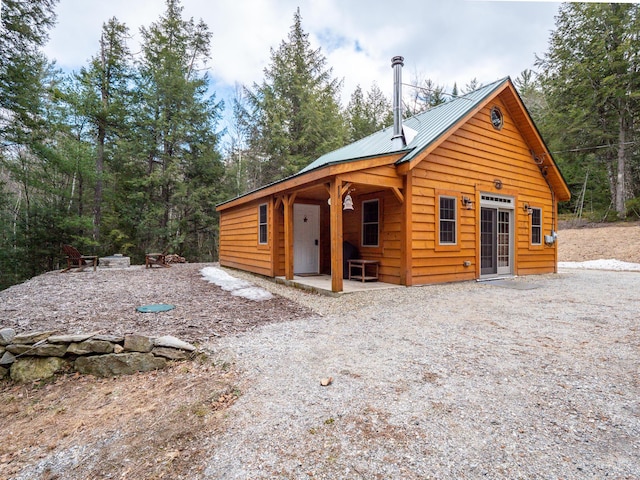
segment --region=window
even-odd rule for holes
[[[379,246],[379,200],[371,200],[363,201],[362,206],[362,246],[376,247]]]
[[[491,122],[493,126],[496,130],[501,130],[503,126],[504,118],[503,120],[503,115],[499,107],[495,106],[493,107],[492,107],[490,112]]]
[[[531,244],[536,245],[542,245],[542,212],[540,208],[531,208]]]
[[[455,197],[441,196],[439,198],[439,243],[446,245],[455,245],[457,242],[456,227],[457,223],[456,214],[456,206],[457,202]]]
[[[268,215],[267,204],[260,204],[259,207],[259,244],[263,244],[263,245],[268,243]]]

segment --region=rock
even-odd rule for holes
[[[14,381],[23,383],[52,377],[55,373],[61,370],[68,365],[67,361],[61,358],[55,357],[38,358],[34,357],[19,358],[11,365],[10,372],[11,377]]]
[[[95,340],[106,341],[112,343],[123,343],[125,337],[121,336],[112,335],[98,334],[100,335],[96,335],[91,339]]]
[[[35,332],[16,335],[13,339],[11,343],[14,344],[34,344],[38,342],[46,339],[56,333],[56,331],[38,331],[40,332]]]
[[[79,373],[88,374],[100,377],[110,377],[120,375],[132,374],[136,372],[150,371],[164,368],[166,365],[166,359],[157,357],[150,353],[135,353],[110,354],[84,357],[78,357],[75,361],[74,367]]]
[[[332,377],[328,377],[326,378],[322,378],[320,382],[321,386],[326,386],[330,385],[333,381],[333,379]]]
[[[96,334],[76,334],[74,335],[53,335],[47,338],[47,342],[52,343],[66,343],[70,344],[71,343],[82,342],[89,339]]]
[[[0,366],[6,366],[10,365],[15,362],[16,358],[11,352],[4,352],[4,353],[0,359]]]
[[[10,371],[6,368],[0,366],[0,379],[6,377],[9,372]]]
[[[140,335],[133,334],[129,335],[125,335],[124,340],[124,350],[126,351],[139,352],[146,353],[151,351],[154,345],[152,339],[148,337]]]
[[[123,346],[118,344],[114,344],[114,350],[113,352],[117,354],[121,353],[124,351],[124,347]]]
[[[172,360],[184,360],[189,358],[189,354],[184,350],[167,347],[154,347],[151,352],[154,356],[163,357]]]
[[[75,343],[71,343],[67,349],[67,353],[71,354],[80,355],[85,355],[93,353],[112,353],[114,350],[114,346],[111,342],[96,340],[88,340],[83,342]]]
[[[4,346],[9,344],[13,342],[12,341],[16,334],[15,330],[11,328],[2,328],[4,329],[0,329],[0,345]]]
[[[8,352],[18,355],[38,356],[42,357],[46,356],[57,357],[63,357],[67,351],[67,344],[51,344],[45,343],[37,346],[32,345],[16,344],[9,345],[6,347]]]
[[[6,350],[5,346],[1,346],[0,344],[0,354],[3,354]]]
[[[190,344],[175,337],[171,336],[162,336],[154,340],[154,345],[158,347],[167,347],[189,351],[195,351],[196,347]]]

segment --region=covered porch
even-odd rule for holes
[[[406,236],[404,232],[406,178],[398,174],[389,157],[376,159],[380,164],[369,168],[322,178],[315,182],[300,185],[274,196],[274,221],[273,230],[277,236],[275,257],[279,259],[275,277],[281,277],[281,281],[298,282],[301,286],[334,292],[345,292],[389,288],[393,285],[405,284],[404,243]],[[380,266],[380,278],[374,282],[362,282],[346,280],[343,250],[345,242],[358,248],[358,258],[374,261]]]
[[[343,280],[343,287],[341,292],[336,292],[332,291],[332,280],[330,275],[299,276],[294,275],[293,279],[287,280],[283,275],[275,278],[276,283],[278,283],[324,295],[333,296],[338,296],[344,294],[382,290],[398,288],[405,288],[399,285],[382,282],[364,282],[353,280]]]

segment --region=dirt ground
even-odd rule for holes
[[[8,381],[0,382],[0,479],[24,478],[18,474],[27,465],[48,457],[59,464],[77,465],[79,458],[99,467],[91,470],[91,478],[177,479],[198,477],[206,467],[208,455],[203,446],[227,431],[225,410],[237,400],[250,385],[244,385],[234,366],[213,355],[201,355],[196,361],[177,363],[163,371],[106,379],[66,374],[51,380],[18,386]],[[204,265],[179,265],[169,269],[144,270],[138,267],[125,271],[106,271],[63,274],[52,272],[0,292],[0,327],[13,327],[17,330],[56,329],[64,333],[83,332],[170,334],[197,344],[273,322],[284,322],[314,315],[313,311],[277,295],[273,300],[258,303],[235,297],[200,279],[197,271]],[[640,223],[560,230],[559,261],[579,261],[609,258],[640,263]],[[176,304],[176,310],[151,316],[135,312],[135,306],[159,302]],[[48,480],[64,478],[48,469],[45,462],[37,478]],[[101,459],[88,458],[97,448]],[[74,458],[62,458],[71,452]]]
[[[559,233],[559,242],[558,261],[564,261],[579,262],[591,260],[606,259],[613,259],[640,264],[640,222],[609,224],[588,224],[581,228],[561,229]]]

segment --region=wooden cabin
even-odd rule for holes
[[[557,272],[557,202],[569,200],[570,192],[559,170],[510,79],[505,78],[401,122],[397,116],[393,126],[321,157],[293,176],[220,204],[220,264],[271,277],[282,276],[290,280],[296,275],[331,274],[332,292],[343,290],[343,254],[345,241],[357,248],[359,258],[376,262],[379,281],[409,286],[434,283]]]

